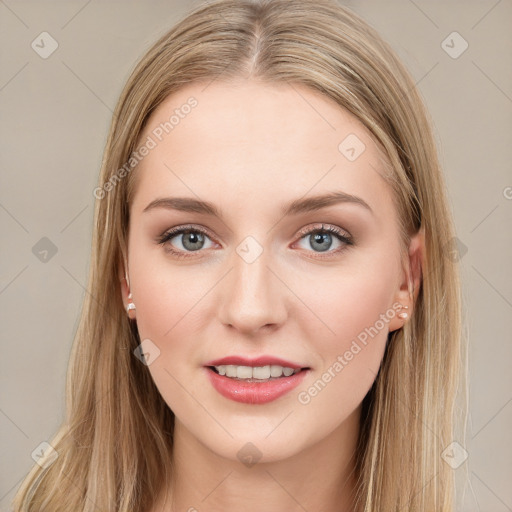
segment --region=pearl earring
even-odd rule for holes
[[[128,303],[126,307],[127,312],[128,314],[130,310],[135,310],[136,308],[135,304],[132,301],[132,293],[130,292],[128,296],[129,303]]]
[[[399,312],[397,316],[402,319],[407,319],[409,315],[408,314],[407,312],[401,312],[400,314]],[[408,306],[402,304],[401,309],[408,309]]]
[[[128,297],[128,301],[129,301],[126,307],[127,314],[129,314],[130,310],[134,310],[137,308],[136,307],[132,300],[132,294],[133,293],[129,292]],[[129,291],[130,285],[127,270],[127,263],[125,260],[125,276],[124,278],[126,282]]]

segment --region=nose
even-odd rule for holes
[[[234,251],[230,266],[231,270],[224,279],[218,296],[219,304],[218,314],[221,322],[225,325],[245,334],[256,334],[262,330],[275,329],[284,323],[287,315],[288,300],[290,292],[283,280],[273,266],[265,250],[255,261],[249,262]]]

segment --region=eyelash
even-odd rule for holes
[[[333,234],[338,240],[345,245],[335,250],[326,251],[326,256],[321,256],[322,252],[314,253],[319,255],[314,258],[319,259],[331,258],[333,254],[338,254],[347,249],[347,246],[354,245],[352,237],[340,229],[331,225],[319,224],[312,228],[304,228],[297,233],[300,235],[299,241],[306,237],[314,234],[323,233]],[[162,234],[158,239],[158,243],[163,245],[178,235],[192,232],[194,233],[198,232],[210,238],[213,238],[206,229],[193,225],[184,225],[169,230]],[[201,250],[184,252],[184,251],[173,249],[170,245],[164,249],[179,259],[185,259],[190,257],[194,257],[194,252],[202,252]]]

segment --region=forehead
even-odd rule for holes
[[[151,145],[151,149],[138,165],[134,209],[141,211],[148,202],[164,195],[196,196],[222,202],[230,200],[235,208],[279,208],[282,203],[300,197],[341,190],[361,197],[382,214],[393,215],[391,191],[382,177],[386,158],[362,123],[347,111],[319,92],[298,84],[266,84],[249,81],[234,83],[193,83],[169,96],[152,114],[140,139],[141,144]]]

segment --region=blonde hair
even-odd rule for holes
[[[36,464],[20,487],[14,501],[14,511],[91,512],[98,510],[129,512],[148,510],[172,475],[173,414],[160,395],[148,371],[132,353],[140,343],[137,329],[128,320],[119,287],[127,246],[130,201],[134,192],[134,172],[119,180],[119,170],[130,158],[150,115],[166,97],[190,82],[252,78],[269,83],[303,84],[335,101],[362,122],[390,160],[388,176],[399,217],[404,262],[410,237],[422,228],[425,238],[423,276],[412,318],[401,329],[390,333],[382,366],[364,402],[357,456],[357,510],[368,512],[405,510],[425,512],[453,510],[454,486],[453,471],[440,455],[454,439],[455,397],[463,373],[465,352],[461,334],[461,302],[457,264],[452,256],[454,229],[429,118],[413,80],[387,43],[361,17],[329,0],[214,0],[197,7],[154,44],[134,69],[117,104],[104,154],[99,184],[114,184],[97,202],[88,286],[70,360],[67,382],[66,420],[50,443],[59,456],[44,469]]]

